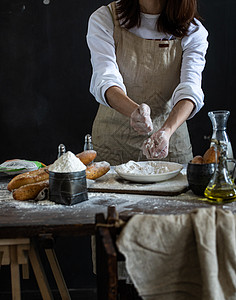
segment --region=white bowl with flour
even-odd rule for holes
[[[138,162],[132,161],[127,162],[127,163],[116,166],[115,169],[116,173],[122,178],[130,181],[143,183],[158,182],[168,180],[178,175],[182,169],[183,165],[173,162],[159,161],[142,161]]]

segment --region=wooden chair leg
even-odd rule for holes
[[[18,265],[17,254],[17,246],[13,245],[15,246],[10,246],[10,256],[11,264],[10,262],[11,276],[12,294],[12,299],[15,300],[20,300],[21,298],[20,280],[19,263]]]
[[[33,243],[32,242],[29,252],[29,258],[35,275],[41,294],[43,299],[46,300],[52,300],[53,298],[47,279],[41,262],[39,255]]]
[[[52,271],[58,287],[58,289],[63,300],[70,300],[71,298],[68,291],[64,278],[61,271],[60,266],[57,259],[54,249],[45,249],[46,254],[50,264],[51,268]]]

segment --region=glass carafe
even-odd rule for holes
[[[233,158],[233,152],[232,148],[228,135],[226,131],[227,127],[227,123],[230,113],[229,111],[225,110],[219,110],[215,111],[212,111],[208,112],[208,115],[212,123],[213,131],[211,139],[226,143],[227,147],[226,156],[228,158]],[[213,141],[212,144],[210,145],[213,145]]]
[[[204,194],[211,202],[220,203],[235,201],[236,199],[236,186],[228,170],[227,165],[227,161],[230,160],[235,167],[235,161],[232,159],[227,159],[226,155],[227,153],[227,143],[224,141],[213,140],[211,141],[215,144],[216,154],[218,150],[219,156],[219,161],[216,165],[215,171],[209,183],[205,190]]]

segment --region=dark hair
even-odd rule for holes
[[[162,32],[173,35],[177,37],[182,37],[187,35],[188,30],[190,23],[196,24],[194,18],[201,19],[199,14],[197,10],[197,0],[160,0],[162,5],[162,9],[157,23],[157,29]],[[140,13],[140,6],[138,0],[119,0],[116,5],[116,7],[118,18],[123,26],[127,29],[129,29],[135,26],[140,26],[140,20],[141,22]]]

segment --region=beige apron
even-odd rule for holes
[[[153,121],[154,131],[159,130],[167,118],[172,108],[170,99],[175,88],[179,84],[182,55],[181,39],[165,41],[155,40],[149,40],[138,37],[120,26],[116,17],[115,6],[115,1],[112,4],[112,13],[114,24],[114,37],[117,62],[127,90],[127,95],[138,104],[145,103],[149,105],[151,109],[151,117]],[[137,134],[131,127],[129,118],[106,106],[100,105],[95,119],[93,125],[92,134],[94,149],[98,152],[97,160],[107,160],[111,165],[115,165],[132,160],[136,161],[140,159],[141,147],[143,143],[148,137]],[[192,150],[186,123],[185,121],[176,131],[171,137],[168,157],[164,160],[186,163],[192,159]],[[141,160],[146,159],[142,155]]]

